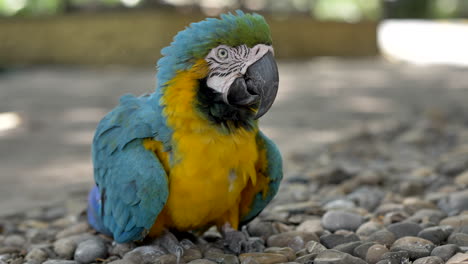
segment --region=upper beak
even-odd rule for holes
[[[229,104],[243,106],[258,105],[258,109],[255,118],[257,119],[264,115],[268,111],[275,100],[278,88],[279,76],[277,66],[272,53],[268,52],[260,59],[253,64],[248,68],[244,77],[237,78],[232,84],[229,90],[227,97]]]

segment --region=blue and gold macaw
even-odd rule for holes
[[[140,97],[128,95],[122,97],[118,106],[104,117],[98,126],[93,142],[92,155],[96,185],[89,194],[88,221],[96,230],[111,236],[119,243],[140,240],[147,236],[156,237],[166,229],[183,231],[204,229],[214,225],[221,227],[227,224],[236,229],[250,221],[260,213],[276,194],[282,177],[282,160],[276,145],[259,130],[257,119],[266,113],[275,99],[278,87],[278,70],[275,62],[269,27],[263,17],[257,14],[246,14],[237,10],[237,14],[222,14],[220,19],[210,18],[194,24],[177,34],[170,46],[162,50],[163,57],[158,61],[157,88],[154,93]]]

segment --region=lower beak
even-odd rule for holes
[[[260,59],[253,64],[248,68],[244,77],[237,78],[230,87],[227,98],[229,104],[241,106],[253,106],[257,104],[258,108],[255,119],[257,119],[264,115],[268,111],[275,100],[278,88],[279,76],[277,66],[272,53],[268,52]]]

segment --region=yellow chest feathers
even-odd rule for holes
[[[164,210],[165,219],[157,219],[163,221],[165,226],[180,229],[189,229],[200,228],[217,221],[233,208],[238,208],[241,198],[241,193],[245,188],[249,180],[255,185],[257,175],[255,166],[259,156],[256,141],[257,129],[249,131],[241,128],[225,133],[205,119],[195,109],[194,102],[196,94],[196,81],[203,73],[204,68],[199,66],[190,71],[180,73],[167,86],[164,94],[165,108],[164,113],[167,118],[168,125],[173,129],[171,158],[163,151],[160,143],[149,139],[145,141],[145,148],[155,151],[167,172],[169,179],[169,197]]]

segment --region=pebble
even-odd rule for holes
[[[308,254],[301,256],[296,259],[295,262],[303,264],[308,264],[313,263],[315,259],[317,256],[317,254]]]
[[[206,251],[204,257],[205,258],[214,261],[218,263],[234,264],[238,264],[239,262],[238,258],[234,255],[213,252],[206,254]]]
[[[460,247],[454,244],[449,244],[445,245],[439,246],[433,249],[431,253],[432,256],[437,256],[446,261],[456,254],[457,253],[461,252],[461,251]]]
[[[217,264],[216,262],[206,259],[198,259],[196,260],[194,260],[187,263],[189,264]]]
[[[367,241],[370,242],[375,242],[379,244],[385,245],[385,246],[389,247],[394,243],[396,239],[395,235],[391,232],[385,229],[373,233],[368,237]]]
[[[367,252],[366,255],[365,259],[368,263],[373,264],[377,263],[381,258],[383,254],[387,253],[389,250],[384,245],[376,244],[370,247]]]
[[[468,210],[468,190],[464,190],[466,191],[462,191],[453,193],[446,197],[441,199],[438,204],[439,208],[449,215],[455,215],[461,212],[461,211]]]
[[[42,263],[43,264],[78,264],[78,262],[70,260],[48,260]]]
[[[418,234],[422,229],[418,224],[411,222],[400,222],[398,223],[390,224],[386,229],[394,234],[396,239],[403,238],[401,237],[408,236],[417,236]]]
[[[294,244],[297,244],[298,240],[302,240],[302,243],[306,243],[309,241],[319,241],[319,238],[313,233],[309,232],[289,231],[290,232],[286,232],[270,236],[267,241],[267,245],[270,247],[290,247]],[[304,244],[301,245],[304,246]]]
[[[323,207],[324,210],[330,210],[347,209],[352,209],[356,207],[356,206],[352,201],[344,199],[336,199],[338,200],[333,200],[325,204]]]
[[[365,209],[370,212],[376,209],[379,205],[383,198],[384,198],[385,194],[380,188],[375,187],[371,187],[365,186],[366,187],[361,187],[349,194],[347,197],[349,199],[355,203],[358,206]]]
[[[308,219],[310,220],[306,220],[297,226],[296,230],[300,232],[308,232],[318,234],[322,234],[324,230],[322,226],[321,221],[320,219]]]
[[[242,249],[243,253],[258,252],[262,252],[265,248],[265,242],[262,238],[256,237],[250,237],[244,244],[243,242]]]
[[[454,181],[456,184],[463,185],[468,185],[468,170],[465,171],[455,177]]]
[[[72,239],[67,238],[63,238],[54,242],[53,247],[54,250],[56,254],[60,257],[64,259],[71,259],[73,256],[76,249],[77,245]]]
[[[447,242],[451,244],[455,244],[461,247],[467,247],[468,245],[468,234],[462,233],[453,233],[448,237]]]
[[[381,257],[382,260],[396,261],[398,263],[404,263],[409,262],[409,253],[406,251],[389,251],[391,252],[384,253]]]
[[[450,258],[446,263],[447,264],[464,264],[468,263],[468,254],[466,253],[457,253],[457,254]]]
[[[271,248],[267,248],[263,251],[266,253],[270,253],[279,254],[286,256],[289,261],[291,261],[295,259],[296,257],[295,251],[291,248],[287,247],[282,248],[274,247],[269,247]],[[311,242],[313,242],[312,240]]]
[[[363,217],[355,213],[344,211],[339,211],[331,210],[324,214],[322,218],[322,226],[326,229],[333,232],[342,229],[346,230],[355,231],[363,222]]]
[[[458,215],[460,216],[455,216],[446,218],[440,221],[440,225],[448,225],[454,228],[454,232],[463,232],[464,230],[468,230],[468,215]]]
[[[339,251],[331,249],[328,249],[318,254],[313,263],[316,264],[327,264],[331,263],[338,264],[366,264],[366,262],[365,261],[361,259]]]
[[[225,246],[233,252],[237,254],[239,254],[242,250],[242,246],[246,244],[247,240],[248,240],[246,235],[242,232],[234,230],[230,230],[232,231],[225,232],[224,236]]]
[[[440,221],[447,216],[444,212],[437,209],[421,209],[416,212],[406,220],[410,221],[415,222],[420,224],[430,222],[430,223],[439,224]]]
[[[5,238],[3,242],[3,243],[5,246],[16,247],[20,248],[24,246],[26,242],[26,241],[22,236],[16,235],[10,235],[6,237]]]
[[[414,261],[413,264],[444,264],[444,262],[440,257],[434,256],[427,256],[429,257],[420,258]]]
[[[449,226],[435,226],[433,227],[429,227],[422,230],[417,234],[417,236],[428,240],[432,242],[437,245],[442,244],[450,235],[453,231],[453,227]]]
[[[94,261],[99,258],[105,259],[107,255],[107,248],[103,241],[100,239],[89,239],[78,244],[77,248],[74,254],[74,259],[79,262],[82,263],[90,263]]]
[[[152,260],[168,253],[158,246],[152,246],[144,246],[138,247],[132,250],[124,255],[123,260],[125,260],[134,263],[151,263]]]
[[[352,254],[353,254],[355,248],[361,245],[362,245],[363,242],[361,241],[353,241],[355,242],[351,242],[343,244],[338,245],[333,248],[334,249],[345,253]]]
[[[67,237],[74,235],[80,234],[85,232],[89,229],[89,225],[85,222],[81,222],[81,223],[76,224],[65,229],[61,231],[56,234],[56,238],[59,239]]]
[[[115,255],[121,257],[122,257],[127,253],[134,249],[137,246],[133,243],[115,243],[115,241],[109,251],[110,256],[111,255]]]
[[[373,221],[372,220],[363,224],[357,229],[356,234],[362,238],[363,237],[367,237],[371,235],[373,233],[382,229],[384,226],[381,222]]]
[[[38,248],[35,248],[28,252],[29,253],[25,256],[25,260],[28,261],[41,263],[48,259],[48,254],[42,250]]]
[[[305,245],[305,249],[308,254],[315,254],[317,255],[322,252],[326,250],[327,250],[327,248],[318,242],[314,241],[310,241]]]
[[[285,255],[281,254],[273,253],[244,253],[239,256],[239,260],[243,263],[246,259],[251,258],[260,264],[270,264],[277,263],[286,262],[289,260],[288,259]]]
[[[325,246],[325,247],[330,249],[342,244],[343,244],[356,241],[360,241],[359,237],[357,235],[353,234],[344,235],[342,234],[325,234],[327,235],[322,235],[320,238],[320,243]]]
[[[431,252],[434,247],[434,245],[431,241],[416,237],[407,236],[399,239],[394,242],[391,248],[392,251],[407,251],[410,259],[415,259],[424,257],[429,256]]]
[[[157,257],[147,264],[151,263],[158,264],[178,264],[178,261],[176,256],[172,254],[164,254],[166,255],[162,255],[158,257]],[[142,263],[140,264],[145,264],[146,263]],[[139,264],[141,263],[137,263]]]
[[[353,250],[353,255],[362,259],[366,259],[367,252],[370,247],[377,244],[374,242],[364,242],[364,243],[357,247]]]

